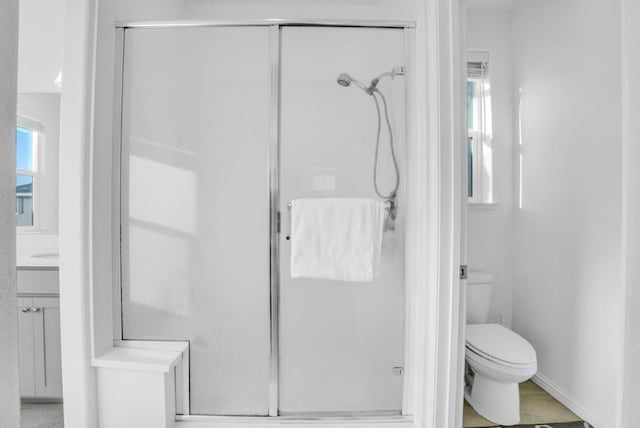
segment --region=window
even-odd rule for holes
[[[37,178],[38,144],[39,137],[43,128],[41,124],[22,118],[18,118],[18,125],[16,129],[16,225],[19,227],[33,227],[36,225],[35,202]]]
[[[468,131],[467,147],[468,153],[468,192],[469,202],[476,203],[493,203],[492,132],[491,93],[491,86],[489,78],[488,52],[469,52],[469,61],[467,65],[467,109]]]

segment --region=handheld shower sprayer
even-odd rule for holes
[[[348,73],[341,73],[337,78],[337,83],[342,86],[347,87],[353,83],[369,95],[374,99],[377,113],[377,131],[373,172],[373,179],[374,189],[377,195],[389,203],[389,216],[388,221],[395,220],[397,208],[396,198],[400,182],[399,168],[395,152],[393,133],[388,110],[387,101],[383,94],[377,87],[378,83],[383,77],[388,76],[392,78],[399,75],[404,75],[404,66],[393,67],[391,71],[383,73],[373,79],[368,87],[361,82],[353,78]],[[377,177],[382,115],[380,102],[381,100],[385,119],[389,136],[389,142],[392,159],[395,172],[395,184],[392,191],[386,195],[381,192],[378,186]]]
[[[348,87],[351,83],[352,80],[349,74],[345,73],[341,73],[338,77],[337,79],[337,83],[341,85],[341,86]]]
[[[337,83],[342,86],[347,87],[351,85],[351,82],[357,86],[364,91],[370,95],[372,95],[371,90],[363,83],[353,78],[347,73],[341,73],[337,79]]]

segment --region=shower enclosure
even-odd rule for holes
[[[392,228],[384,233],[380,277],[367,283],[290,278],[289,271],[289,201],[300,198],[349,197],[378,198],[372,181],[377,128],[376,107],[367,93],[335,83],[342,72],[368,80],[406,64],[406,29],[404,24],[368,26],[294,25],[275,23],[271,25],[201,25],[127,26],[123,31],[120,184],[121,226],[121,339],[190,341],[190,414],[237,416],[349,416],[399,415],[402,411],[405,332],[404,239],[405,199],[405,77],[384,78],[377,84],[388,103],[400,173],[397,201],[398,212]],[[377,177],[381,192],[392,192],[396,178],[387,135],[382,129]]]

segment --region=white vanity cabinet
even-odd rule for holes
[[[19,363],[20,395],[24,398],[51,399],[62,399],[61,352],[59,298],[57,294],[58,286],[58,270],[40,270],[18,269]]]

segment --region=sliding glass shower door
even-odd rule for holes
[[[404,278],[405,148],[405,78],[401,76],[394,79],[384,78],[378,83],[389,104],[400,168],[399,213],[394,230],[383,234],[381,277],[367,283],[291,278],[289,268],[291,243],[284,234],[280,240],[280,410],[281,414],[399,414],[402,407],[402,373],[404,349]],[[377,124],[376,108],[373,98],[354,84],[348,87],[337,85],[336,78],[343,72],[367,84],[378,75],[404,65],[404,31],[395,29],[363,28],[292,28],[282,29],[281,86],[281,163],[280,200],[282,212],[287,212],[287,203],[298,198],[350,197],[379,199],[373,190],[373,170]],[[388,135],[382,127],[378,179],[382,191],[387,193],[393,189],[395,176],[390,155]]]
[[[125,33],[122,116],[122,241],[122,322],[124,339],[171,340],[190,340],[190,394],[192,414],[231,415],[267,415],[269,401],[270,355],[270,219],[268,174],[270,85],[268,28],[199,28],[127,29]]]
[[[404,239],[406,203],[405,160],[405,77],[383,78],[377,86],[387,99],[399,165],[398,215],[393,228],[383,235],[380,278],[364,283],[290,278],[289,201],[300,198],[352,197],[377,199],[373,184],[377,121],[374,99],[356,86],[344,87],[335,83],[338,75],[345,72],[367,84],[381,73],[406,66],[403,29],[272,26],[131,28],[125,29],[122,92],[121,209],[122,339],[190,341],[190,413],[196,415],[385,415],[401,413],[404,357]],[[393,190],[395,176],[387,136],[383,128],[377,177],[383,193]]]

